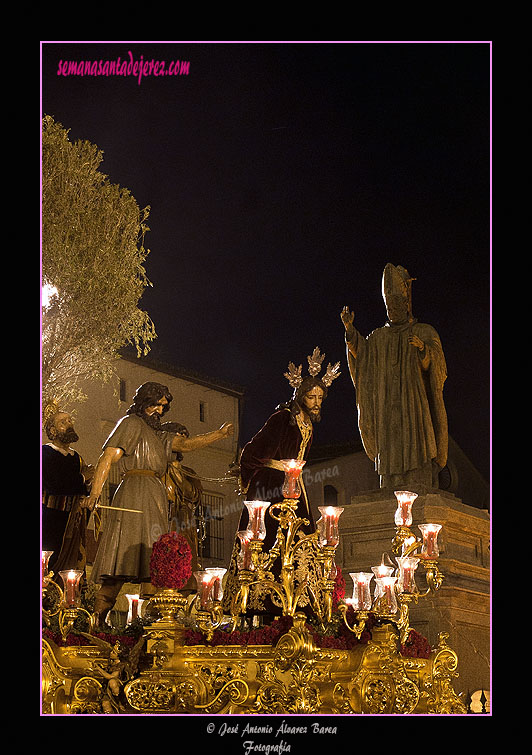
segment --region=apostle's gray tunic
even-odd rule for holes
[[[104,448],[120,448],[125,452],[117,464],[123,478],[112,500],[113,506],[140,510],[142,514],[110,510],[106,511],[101,537],[91,575],[91,581],[98,582],[105,576],[121,577],[130,582],[150,582],[149,564],[152,546],[160,535],[168,531],[168,501],[165,487],[161,479],[166,472],[168,464],[172,459],[172,443],[175,433],[153,430],[138,415],[128,415],[120,420],[104,444]]]

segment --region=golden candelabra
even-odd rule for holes
[[[231,604],[232,629],[236,627],[239,617],[246,613],[250,589],[255,585],[260,585],[261,589],[276,594],[282,606],[282,615],[294,618],[306,589],[311,599],[312,607],[321,624],[330,622],[332,614],[332,596],[335,584],[336,567],[334,561],[335,550],[338,543],[337,526],[330,526],[337,531],[326,539],[320,535],[320,530],[310,534],[301,534],[301,527],[310,525],[308,519],[297,516],[298,499],[286,498],[281,502],[270,505],[257,501],[245,502],[249,509],[258,513],[252,520],[252,529],[248,530],[247,542],[242,538],[243,546],[242,561],[245,567],[238,571],[239,589]],[[295,576],[296,561],[299,550],[309,546],[315,557],[320,577],[312,586],[307,578],[297,583]],[[274,544],[268,553],[263,553],[263,518],[267,508],[269,516],[279,523]],[[272,568],[279,558],[280,570],[278,579],[273,575]],[[331,514],[325,516],[337,520],[337,510],[329,507]]]
[[[336,548],[339,542],[338,519],[344,509],[332,507],[320,507],[322,516],[314,533],[302,534],[301,528],[310,524],[308,519],[297,516],[298,501],[301,494],[300,475],[305,462],[301,460],[286,459],[281,461],[285,476],[282,488],[283,501],[274,504],[258,501],[245,501],[249,514],[248,530],[239,534],[242,542],[241,565],[238,576],[239,588],[231,604],[232,629],[236,626],[240,616],[246,613],[250,589],[254,585],[260,585],[261,590],[275,594],[280,602],[283,616],[295,617],[305,592],[322,627],[332,620],[332,598],[335,584],[336,568],[334,558]],[[308,575],[298,583],[295,574],[298,551],[309,548],[317,568],[318,577],[310,581]],[[268,553],[263,553],[263,542],[266,532],[264,519],[267,511],[271,518],[279,523],[274,544]],[[279,559],[280,570],[277,580],[272,570]]]
[[[66,570],[60,572],[64,587],[60,587],[54,579],[54,572],[48,570],[48,561],[53,552],[47,551],[42,551],[42,586],[43,606],[42,611],[45,624],[49,626],[51,618],[58,616],[59,630],[63,640],[68,636],[75,622],[83,614],[89,621],[90,631],[94,629],[94,616],[88,612],[85,608],[81,607],[79,585],[83,572],[79,570]]]
[[[371,611],[378,619],[392,622],[398,628],[401,644],[405,643],[411,630],[409,618],[410,605],[440,588],[443,578],[438,566],[439,551],[437,537],[442,525],[430,523],[418,525],[423,537],[418,539],[411,531],[412,519],[412,506],[418,494],[408,491],[395,491],[397,506],[395,514],[396,533],[392,543],[392,553],[396,556],[397,566],[396,576],[392,576],[395,569],[394,565],[386,565],[384,553],[380,565],[372,567],[373,574],[366,572],[350,573],[353,583],[353,597],[340,604],[338,608],[348,629],[360,639]],[[421,562],[425,572],[426,590],[420,593],[415,578],[415,571]],[[374,575],[376,582],[376,588],[372,599],[369,589],[369,583]],[[350,606],[354,609],[354,625],[349,624],[347,617]]]

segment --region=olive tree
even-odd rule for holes
[[[107,381],[115,372],[119,350],[126,345],[135,345],[139,357],[149,351],[149,342],[157,336],[149,315],[137,306],[146,287],[150,285],[144,266],[148,251],[143,247],[150,207],[141,210],[129,190],[114,184],[99,169],[104,153],[86,140],[69,141],[69,132],[48,115],[43,118],[42,145],[42,286],[53,295],[42,303],[42,373],[43,403],[53,399],[63,404],[83,399],[82,382],[88,379]]]

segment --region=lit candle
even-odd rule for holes
[[[395,514],[394,521],[397,526],[410,526],[412,523],[412,511],[411,511],[413,503],[418,496],[417,494],[409,491],[394,491],[397,501],[397,508]]]
[[[336,507],[329,506],[325,507],[317,507],[321,514],[321,519],[319,520],[318,535],[319,545],[323,547],[336,547],[339,542],[339,534],[338,521],[340,516],[345,509],[341,507]]]
[[[127,620],[127,624],[132,623],[140,614],[141,607],[144,602],[140,597],[140,595],[136,594],[131,595],[127,594],[126,597],[128,600],[129,604]]]
[[[401,592],[414,594],[417,590],[415,582],[415,571],[419,562],[419,558],[415,557],[401,557],[397,559],[399,566],[398,586]]]
[[[392,575],[395,567],[385,564],[385,554],[383,554],[380,565],[370,567],[376,579],[375,600],[381,596],[381,585],[379,581],[380,577],[387,577]]]
[[[386,613],[391,614],[395,614],[398,609],[395,593],[395,583],[398,578],[389,576],[387,577],[381,577],[376,580],[380,588],[380,595],[384,600]]]
[[[285,473],[285,477],[282,488],[283,497],[290,499],[298,499],[301,493],[301,488],[299,480],[300,474],[302,469],[306,461],[294,459],[285,459],[281,461]]]
[[[75,607],[78,603],[78,590],[79,582],[84,572],[77,570],[65,570],[60,572],[60,575],[64,584],[64,602],[67,607]]]
[[[253,567],[249,545],[252,533],[248,530],[247,530],[237,532],[241,545],[241,549],[238,558],[238,565],[240,570],[253,570]]]
[[[373,574],[371,573],[357,572],[359,573],[350,573],[350,576],[353,581],[353,605],[356,610],[370,610],[372,605],[370,589],[370,583],[373,578]]]
[[[224,568],[213,567],[205,568],[205,572],[206,571],[214,576],[214,581],[212,587],[212,596],[213,600],[217,601],[221,601],[223,596],[223,584],[222,580],[227,570]]]
[[[208,604],[210,597],[213,583],[216,578],[215,575],[206,571],[193,572],[197,583],[197,592],[199,599],[201,609],[205,609],[208,608]]]
[[[439,551],[437,539],[439,531],[442,525],[431,523],[428,524],[418,525],[419,528],[423,536],[423,544],[421,556],[425,558],[437,558],[439,555]]]
[[[264,540],[266,536],[266,528],[264,519],[266,510],[270,505],[270,502],[260,501],[243,501],[248,511],[249,517],[248,529],[251,534],[251,539],[256,540]]]

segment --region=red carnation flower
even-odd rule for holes
[[[337,570],[335,578],[335,583],[332,596],[332,602],[333,610],[336,610],[340,601],[345,597],[346,585],[345,579],[343,576],[341,568],[337,566]]]
[[[156,587],[179,590],[186,584],[190,577],[192,572],[191,564],[192,556],[190,545],[184,536],[175,532],[170,532],[162,535],[153,545],[150,563],[150,573],[151,583]]]
[[[411,629],[406,642],[401,645],[400,653],[404,657],[428,659],[431,653],[431,648],[430,644],[426,638],[415,630]]]

